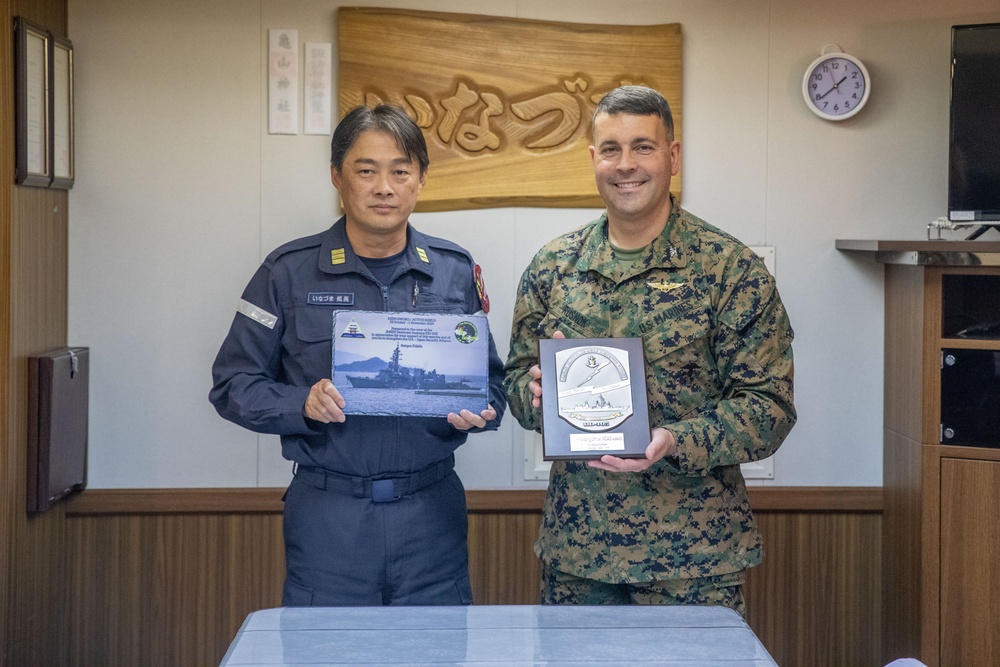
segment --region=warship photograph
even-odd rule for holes
[[[485,390],[480,387],[471,385],[466,377],[455,381],[448,381],[445,375],[439,373],[434,369],[427,371],[417,368],[409,368],[401,365],[401,350],[398,342],[386,367],[378,371],[374,377],[368,377],[350,374],[346,376],[352,387],[371,389],[406,389],[417,390],[417,394],[456,395],[485,395]]]

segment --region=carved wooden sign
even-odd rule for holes
[[[416,210],[426,211],[511,206],[602,207],[589,155],[591,117],[598,101],[608,91],[622,84],[644,84],[661,92],[672,105],[676,138],[682,138],[681,25],[623,26],[549,22],[476,15],[369,8],[339,8],[339,115],[360,104],[392,103],[403,107],[423,130],[430,154],[430,174]],[[672,180],[672,191],[680,196],[680,174]]]

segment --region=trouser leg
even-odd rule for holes
[[[400,605],[468,605],[473,601],[468,571],[468,522],[464,489],[457,474],[452,471],[445,479],[386,506],[390,511],[387,515],[387,604]]]
[[[472,598],[468,572],[467,519],[464,488],[453,471],[443,480],[392,502],[377,503],[368,498],[359,498],[314,487],[299,477],[294,478],[285,499],[284,524],[286,575],[282,604],[288,606],[443,605],[471,604]]]
[[[743,592],[744,571],[689,579],[672,579],[645,583],[629,584],[632,601],[636,604],[670,604],[712,606],[725,606],[735,610],[746,618],[746,605]]]
[[[317,488],[295,476],[286,494],[283,526],[286,560],[286,574],[282,602],[283,606],[360,606],[381,605],[385,578],[385,557],[383,529],[377,506],[368,499],[354,497]]]
[[[543,562],[541,604],[618,605],[635,604],[725,606],[735,610],[745,617],[746,607],[743,591],[744,571],[689,579],[669,579],[652,582],[613,584],[579,577],[554,569]]]
[[[543,562],[542,567],[542,580],[541,603],[563,605],[617,605],[630,604],[629,592],[624,585],[607,583],[575,576],[558,570]]]

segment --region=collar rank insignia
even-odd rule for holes
[[[331,249],[331,264],[334,265],[344,264],[346,260],[345,252],[344,248]]]
[[[685,283],[671,283],[664,281],[647,281],[647,285],[651,288],[657,290],[667,292],[683,286]]]
[[[429,264],[430,262],[425,250],[419,247],[416,247],[416,251],[419,258],[422,261]]]

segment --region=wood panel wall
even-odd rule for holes
[[[65,545],[61,512],[51,512],[35,517],[26,515],[26,471],[28,396],[28,357],[64,344],[66,333],[66,260],[65,194],[33,188],[18,188],[14,194],[15,221],[31,220],[31,225],[16,222],[12,240],[11,269],[11,338],[6,381],[8,391],[6,431],[8,446],[6,457],[7,469],[12,476],[4,490],[9,536],[9,562],[12,567],[9,595],[3,600],[8,604],[7,626],[10,638],[33,638],[32,644],[39,652],[36,657],[51,665],[58,665],[59,640],[53,640],[65,625],[65,592],[68,586],[64,564]],[[20,611],[32,608],[38,599],[59,602],[28,616]],[[58,309],[49,307],[49,301],[62,306]],[[10,665],[26,664],[11,659]]]
[[[8,606],[3,602],[10,599],[11,584],[10,547],[16,510],[12,505],[11,490],[17,475],[10,444],[9,378],[11,374],[10,338],[11,330],[10,308],[11,278],[10,266],[11,202],[11,185],[14,181],[14,148],[8,138],[14,136],[14,113],[13,100],[9,91],[13,91],[12,30],[1,30],[0,35],[0,88],[4,96],[0,108],[0,134],[3,138],[0,165],[0,645],[8,645]],[[9,0],[0,0],[0,19],[12,26],[12,14]],[[0,648],[0,665],[6,665],[6,651]]]
[[[19,652],[17,665],[148,665],[217,665],[243,620],[251,611],[279,605],[284,571],[279,489],[205,491],[201,490],[87,491],[65,507],[67,638],[61,662],[36,661],[37,652]],[[763,565],[750,572],[747,585],[750,624],[779,664],[830,667],[880,664],[880,489],[754,489],[751,493],[768,552]],[[537,604],[540,568],[532,549],[540,522],[541,491],[470,491],[470,571],[476,604]],[[248,500],[241,510],[241,494]]]
[[[749,572],[747,584],[748,622],[778,664],[783,666],[852,667],[881,665],[881,518],[880,514],[832,512],[756,512],[764,539],[766,554],[763,564]]]
[[[14,186],[15,138],[13,96],[13,17],[21,16],[60,35],[66,35],[67,17],[65,0],[2,0],[0,12],[5,28],[0,34],[0,89],[4,92],[0,108],[0,131],[3,137],[0,164],[0,378],[1,419],[0,424],[0,665],[62,665],[65,654],[68,578],[65,571],[64,521],[60,510],[31,520],[25,514],[27,418],[27,357],[66,343],[67,271],[67,192]]]

